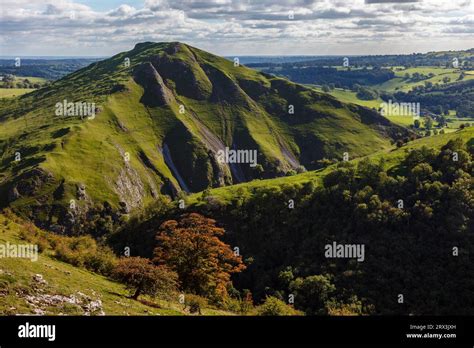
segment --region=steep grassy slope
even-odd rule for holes
[[[123,285],[112,281],[102,276],[57,260],[52,255],[51,251],[43,251],[36,262],[26,258],[0,258],[0,315],[34,314],[57,315],[182,315],[190,314],[177,302],[157,298],[153,299],[145,296],[140,301],[132,300],[129,293]],[[6,215],[0,214],[0,245],[22,245],[28,243],[20,237],[23,226]],[[229,315],[233,313],[206,307],[203,312],[204,315]]]
[[[235,197],[240,195],[251,194],[253,189],[265,187],[269,188],[274,187],[281,187],[285,185],[301,185],[310,182],[319,185],[326,174],[333,170],[335,166],[331,165],[326,168],[286,177],[263,180],[256,180],[249,182],[226,187],[217,188],[210,190],[207,200],[215,201],[224,204],[228,203]],[[406,153],[414,149],[419,149],[425,146],[429,148],[434,148],[439,149],[450,140],[460,138],[466,143],[470,144],[474,144],[474,127],[470,127],[455,132],[429,137],[418,139],[410,142],[401,148],[379,151],[367,156],[353,160],[356,163],[364,158],[368,158],[375,162],[377,162],[383,159],[385,168],[389,170],[397,170]],[[205,200],[201,200],[202,194],[198,193],[189,196],[188,203],[191,205],[200,205],[207,204]]]
[[[301,166],[311,169],[320,158],[340,158],[348,151],[352,158],[369,154],[376,150],[388,149],[395,138],[407,135],[407,130],[392,123],[373,111],[357,105],[347,105],[332,97],[282,79],[263,74],[200,50],[180,43],[141,43],[130,51],[91,65],[55,82],[50,86],[24,96],[0,101],[0,192],[3,206],[10,205],[46,226],[62,232],[69,230],[74,223],[99,203],[123,214],[147,204],[160,195],[178,196],[180,191],[198,192],[208,187],[217,187],[260,178],[278,177]],[[215,155],[226,147],[237,150],[257,151],[259,165],[219,163]],[[85,102],[89,109],[82,113],[68,105],[65,109],[74,115],[61,115],[61,104]]]

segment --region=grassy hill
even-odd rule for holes
[[[97,206],[124,214],[148,204],[161,195],[178,196],[181,191],[197,192],[209,187],[217,187],[262,178],[280,177],[293,170],[313,169],[316,161],[323,158],[340,158],[348,151],[352,158],[366,155],[378,150],[389,149],[394,140],[409,134],[406,129],[393,124],[373,111],[357,105],[343,103],[332,97],[291,82],[255,71],[187,45],[176,43],[141,43],[131,51],[121,53],[77,71],[46,87],[18,98],[0,100],[0,180],[1,206],[9,205],[42,225],[60,232],[69,231],[74,223]],[[238,150],[258,151],[258,165],[219,163],[215,155],[226,147]],[[71,106],[74,116],[60,116],[62,103],[79,103],[90,107],[86,116]]]

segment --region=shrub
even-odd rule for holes
[[[28,223],[22,223],[22,228],[19,234],[20,238],[27,241],[32,244],[37,244],[39,252],[43,252],[51,247],[50,242],[45,233],[37,228],[31,223],[27,222]]]
[[[296,173],[302,173],[306,172],[306,168],[303,166],[301,165],[296,168]]]
[[[242,300],[239,296],[239,298],[231,298],[229,297],[224,303],[224,304],[223,308],[229,311],[237,313],[244,315],[249,314],[254,308],[251,294],[247,292],[247,296],[246,294]]]
[[[106,247],[98,246],[96,242],[93,238],[88,236],[74,237],[66,237],[54,236],[54,241],[52,244],[55,251],[55,257],[60,260],[71,264],[78,267],[83,267],[91,271],[105,275],[109,275],[111,274],[116,263],[116,259],[115,255],[110,248]]]
[[[117,259],[115,255],[110,248],[98,244],[93,238],[89,236],[71,237],[58,235],[40,230],[30,222],[25,221],[15,215],[10,211],[4,211],[5,216],[16,223],[21,225],[20,237],[30,243],[38,245],[38,251],[43,252],[46,250],[52,250],[55,258],[78,267],[82,267],[94,272],[107,276],[111,274],[116,263]]]
[[[340,302],[333,300],[328,301],[327,306],[327,311],[329,315],[336,316],[351,316],[362,315],[362,304],[360,300],[358,300],[356,296],[352,296],[348,302]]]
[[[257,307],[257,315],[262,316],[286,316],[299,315],[303,315],[303,313],[296,310],[282,301],[277,298],[272,296],[268,296],[263,304]]]
[[[186,294],[185,297],[185,309],[189,307],[189,311],[191,314],[195,313],[202,314],[202,309],[206,308],[208,306],[208,302],[206,298],[197,295],[191,294]]]

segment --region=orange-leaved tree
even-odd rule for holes
[[[135,291],[131,298],[137,299],[139,295],[144,294],[154,296],[158,294],[168,295],[177,290],[178,283],[177,281],[178,275],[167,267],[163,265],[157,266],[151,263],[149,259],[138,257],[121,257],[114,270],[114,278],[119,281],[125,284],[129,289]]]
[[[240,272],[245,269],[241,256],[233,252],[229,245],[219,239],[225,233],[224,229],[216,226],[216,221],[195,213],[183,214],[179,220],[168,220],[161,225],[156,237],[158,244],[154,251],[154,263],[167,265],[177,273],[184,291],[207,297],[219,301],[227,297],[227,287],[231,282],[230,278],[232,273]]]

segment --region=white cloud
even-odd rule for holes
[[[182,41],[221,54],[330,54],[406,53],[442,49],[464,49],[472,46],[471,38],[474,31],[473,2],[469,0],[424,0],[408,3],[368,3],[364,0],[285,0],[145,0],[141,8],[124,3],[118,7],[104,11],[98,11],[88,6],[69,0],[2,0],[0,20],[1,35],[0,40],[1,55],[107,55],[132,48],[137,42],[148,40],[159,41]]]

